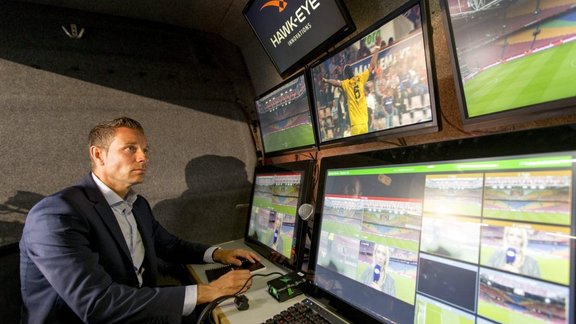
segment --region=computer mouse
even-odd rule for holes
[[[237,295],[234,300],[236,307],[239,311],[243,311],[248,309],[249,307],[249,299],[244,295]]]

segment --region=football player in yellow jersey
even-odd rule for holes
[[[370,75],[376,66],[377,59],[380,48],[376,45],[373,49],[373,54],[368,69],[365,70],[357,75],[354,75],[353,68],[349,65],[344,66],[344,75],[347,79],[341,80],[330,79],[322,78],[323,82],[342,88],[346,96],[348,108],[351,131],[351,136],[367,133],[369,129],[368,124],[368,109],[364,89],[364,85],[368,80]]]

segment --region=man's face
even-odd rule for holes
[[[107,185],[122,197],[126,194],[131,186],[143,182],[145,176],[148,160],[148,144],[145,135],[140,131],[128,128],[122,127],[116,130],[115,135],[108,148],[102,150],[102,162],[99,166],[97,176]]]

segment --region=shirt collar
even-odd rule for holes
[[[120,204],[124,202],[128,204],[131,209],[133,204],[137,198],[137,194],[131,189],[129,191],[125,199],[123,199],[115,192],[105,184],[93,173],[91,173],[92,177],[100,191],[101,191],[109,206],[113,207]]]

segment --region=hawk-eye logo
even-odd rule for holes
[[[281,0],[272,0],[265,3],[264,4],[260,9],[260,11],[266,7],[277,7],[279,13],[283,11],[287,6],[287,1]]]

